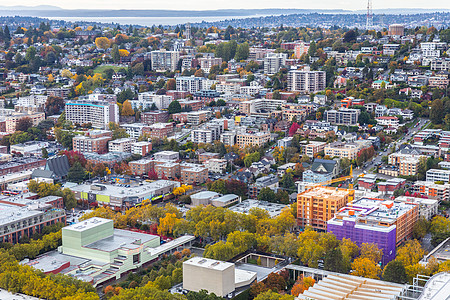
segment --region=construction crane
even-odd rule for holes
[[[351,179],[353,180],[353,169],[351,165],[350,167],[350,171],[348,176],[345,176],[318,183],[314,183],[307,186],[307,190],[309,190],[320,186],[324,186],[339,182],[345,181]],[[349,202],[353,201],[354,195],[353,183],[350,183],[348,189],[350,192],[350,197]],[[359,175],[358,174],[357,178],[363,177],[366,175],[363,173]]]

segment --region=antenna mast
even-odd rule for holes
[[[367,4],[367,8],[366,25],[366,30],[371,30],[373,26],[373,19],[372,4],[372,0],[368,0]]]

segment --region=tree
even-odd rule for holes
[[[269,290],[258,295],[254,300],[294,300],[294,296],[290,295],[282,295],[273,291]]]
[[[383,271],[383,274],[382,279],[388,281],[403,284],[407,282],[407,277],[406,270],[402,262],[396,259],[388,263],[385,267]]]
[[[42,157],[44,158],[48,158],[48,152],[46,148],[42,148],[41,150],[42,152]]]
[[[349,270],[350,265],[346,263],[346,261],[341,251],[340,247],[337,247],[333,249],[328,251],[327,250],[324,261],[324,269],[328,271],[343,273],[347,273]]]
[[[286,172],[283,176],[280,182],[281,186],[282,187],[292,192],[296,190],[295,182],[294,181],[292,176],[290,172]]]
[[[178,113],[182,111],[180,103],[176,100],[173,101],[169,104],[168,109],[169,114],[173,114]]]
[[[176,223],[180,222],[180,219],[178,219],[175,213],[166,213],[165,217],[160,219],[160,223],[157,230],[159,235],[165,235],[172,234],[174,226],[176,225]]]
[[[315,280],[311,277],[306,277],[300,276],[296,283],[294,285],[291,290],[291,295],[297,297],[305,291],[307,290],[315,284]]]
[[[69,169],[67,177],[67,180],[71,182],[80,183],[82,182],[85,176],[85,171],[81,164],[79,162],[75,162],[71,168]]]
[[[202,69],[198,69],[194,74],[195,77],[204,77],[205,75],[204,71]]]
[[[127,100],[123,103],[122,110],[122,115],[125,116],[133,116],[135,113],[133,109],[132,108],[131,103]]]
[[[120,128],[119,124],[112,122],[110,122],[109,125],[109,131],[110,129],[113,133],[112,138],[113,140],[117,139],[124,138],[128,137],[128,134],[127,134],[125,129],[124,128]]]
[[[371,243],[362,243],[361,248],[361,253],[360,257],[363,258],[367,258],[376,263],[380,262],[382,258],[383,254],[382,250],[378,248],[377,244]]]
[[[397,256],[396,260],[400,262],[405,266],[407,266],[412,265],[417,263],[422,259],[425,254],[425,252],[418,241],[416,240],[408,240],[404,245],[397,250]]]
[[[240,44],[239,44],[236,49],[236,52],[234,58],[237,61],[245,60],[248,58],[249,52],[249,46],[247,42],[244,43]]]
[[[111,55],[112,60],[113,58],[114,63],[118,63],[120,61],[120,57],[118,45],[116,44],[114,44],[113,48],[112,46]]]
[[[445,111],[444,107],[443,102],[441,99],[438,99],[434,100],[431,106],[430,115],[430,120],[435,124],[441,124],[445,116]]]
[[[30,128],[34,125],[33,124],[32,120],[28,117],[24,117],[20,119],[19,119],[17,123],[16,124],[16,131],[21,131],[25,132]]]
[[[66,188],[62,190],[62,195],[64,203],[65,208],[68,210],[69,210],[77,206],[77,201],[75,195],[69,188]]]
[[[258,200],[263,201],[271,202],[275,202],[276,197],[274,191],[268,187],[263,187],[260,192],[257,197],[258,197]]]
[[[47,116],[56,115],[60,113],[64,108],[65,104],[64,100],[60,97],[49,96],[47,99],[45,106],[45,114],[46,112]]]
[[[176,88],[176,80],[172,78],[168,80],[167,79],[166,86],[166,90],[175,90]]]
[[[370,259],[366,257],[362,257],[355,259],[351,266],[352,268],[352,275],[375,279],[379,279],[379,276],[381,272],[381,267]]]
[[[104,50],[108,49],[110,46],[110,40],[106,37],[97,37],[95,40],[96,47]]]

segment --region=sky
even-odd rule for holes
[[[253,8],[289,8],[322,9],[335,9],[358,10],[365,9],[367,5],[367,0],[321,0],[320,2],[300,0],[282,0],[274,2],[273,0],[229,0],[225,1],[221,0],[172,0],[168,1],[154,0],[79,0],[75,1],[71,0],[18,0],[14,1],[8,0],[0,0],[0,6],[21,5],[29,6],[44,5],[52,5],[67,9],[146,9],[197,10]],[[450,9],[450,1],[446,0],[430,0],[426,1],[420,0],[373,0],[373,9],[400,8],[437,8]]]

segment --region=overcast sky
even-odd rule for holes
[[[296,8],[319,9],[343,9],[354,10],[365,9],[367,5],[367,0],[329,0],[313,1],[283,0],[279,1],[267,0],[178,0],[163,1],[159,0],[76,0],[19,0],[15,1],[7,0],[0,0],[0,5],[4,6],[17,5],[25,5],[29,6],[42,5],[53,5],[68,9],[170,9],[175,10],[179,9],[194,10],[227,9],[231,8],[235,9],[242,8]],[[450,9],[450,0],[431,0],[427,1],[419,0],[373,0],[373,9],[400,8],[441,8]]]

